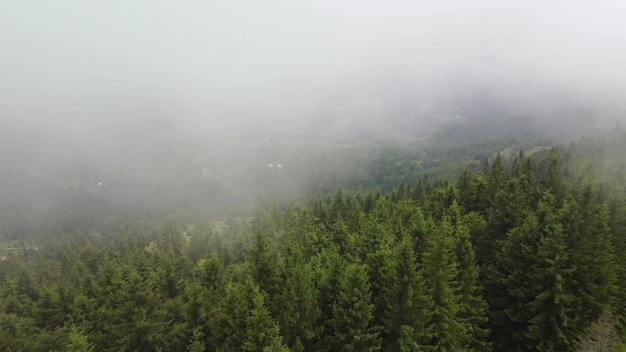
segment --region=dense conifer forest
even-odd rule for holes
[[[22,241],[19,250],[6,251],[0,265],[0,350],[7,351],[433,351],[608,351],[617,347],[626,330],[626,212],[625,133],[617,130],[600,138],[589,138],[564,146],[497,154],[451,178],[429,178],[427,174],[411,181],[390,168],[386,180],[398,180],[392,191],[373,184],[369,190],[334,190],[331,195],[314,194],[302,202],[283,203],[261,202],[253,217],[235,217],[219,221],[201,215],[139,218],[120,224],[118,230],[105,233],[80,228]]]
[[[626,130],[626,7],[622,1],[502,1],[496,0],[390,1],[328,0],[304,1],[60,1],[2,1],[0,17],[0,352],[466,352],[626,352]]]

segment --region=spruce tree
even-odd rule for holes
[[[474,211],[480,213],[485,213],[489,205],[486,199],[486,192],[487,184],[485,176],[472,173],[467,167],[462,173],[456,185],[459,192],[459,202],[461,207],[467,212]]]
[[[251,308],[247,315],[246,322],[246,328],[243,342],[242,351],[249,352],[264,352],[270,347],[274,348],[279,347],[283,348],[279,332],[279,328],[275,321],[270,316],[269,310],[264,306],[264,296],[261,294],[257,294],[252,297]]]
[[[318,297],[318,291],[314,284],[314,272],[310,263],[306,262],[300,246],[293,243],[287,244],[282,274],[281,290],[276,299],[276,304],[280,308],[277,316],[281,329],[281,334],[284,338],[284,342],[296,351],[298,343],[301,349],[308,348],[319,333],[322,326],[317,324],[320,311],[317,301]]]
[[[77,326],[71,326],[68,336],[68,342],[66,348],[66,352],[90,352],[94,351],[94,347],[93,343],[90,343],[87,336],[81,332]]]
[[[314,281],[315,287],[319,293],[317,304],[319,308],[319,316],[315,324],[318,328],[318,335],[313,342],[312,351],[326,351],[331,350],[331,346],[333,342],[333,304],[339,292],[340,288],[339,282],[341,274],[345,269],[346,264],[344,259],[338,252],[336,248],[323,249],[318,255],[312,258],[311,263],[314,275]]]
[[[490,291],[488,296],[490,313],[489,325],[491,332],[491,337],[496,351],[525,351],[532,350],[535,346],[526,338],[527,322],[533,315],[528,308],[528,302],[534,300],[538,283],[530,280],[528,276],[536,267],[537,244],[540,239],[539,223],[535,214],[530,214],[522,225],[511,230],[505,239],[499,240],[492,264],[485,268]]]
[[[479,285],[479,268],[476,262],[468,228],[464,225],[464,219],[456,202],[455,201],[447,212],[453,227],[453,236],[456,243],[455,254],[458,264],[458,274],[456,279],[459,288],[458,292],[459,302],[459,316],[466,332],[467,332],[465,345],[466,350],[477,351],[489,351],[492,345],[488,342],[489,330],[486,328],[488,304],[482,296],[482,289]]]
[[[258,230],[255,235],[253,246],[249,252],[247,263],[249,264],[251,275],[255,282],[263,292],[265,292],[270,300],[275,296],[279,289],[278,284],[278,267],[276,264],[278,259],[276,253],[272,247],[269,239],[265,233]]]
[[[609,216],[608,209],[599,201],[597,191],[590,185],[584,185],[580,189],[570,191],[570,197],[564,201],[562,213],[564,230],[567,235],[566,239],[572,265],[575,269],[573,273],[573,279],[566,283],[566,290],[577,297],[572,306],[574,313],[571,325],[575,330],[580,331],[596,320],[603,310],[614,305],[617,292],[617,277],[619,269],[618,261],[615,255],[614,238],[609,225]]]
[[[392,262],[393,274],[393,281],[384,288],[384,301],[386,305],[386,309],[383,314],[384,327],[381,334],[382,338],[381,346],[383,351],[400,351],[405,352],[422,350],[425,345],[430,342],[430,334],[429,323],[431,319],[432,301],[426,290],[423,270],[419,269],[413,249],[414,244],[409,235],[404,235],[400,242],[396,245]]]
[[[393,248],[394,237],[385,224],[391,220],[388,218],[379,218],[370,213],[363,233],[359,236],[360,242],[358,245],[360,256],[366,265],[368,276],[368,284],[371,291],[371,300],[374,306],[372,325],[382,329],[384,313],[387,308],[387,298],[384,294],[384,290],[391,285],[394,279],[393,259],[394,255]],[[382,335],[386,334],[383,330]]]
[[[528,273],[528,279],[538,285],[538,289],[533,300],[529,301],[528,308],[532,315],[529,319],[526,337],[534,342],[535,348],[539,351],[567,351],[571,349],[571,341],[574,337],[569,321],[572,314],[571,305],[574,299],[573,295],[567,291],[567,282],[572,280],[573,267],[570,261],[564,232],[555,207],[556,200],[550,193],[546,193],[539,204],[538,213],[541,235],[537,249],[537,261],[534,269]]]
[[[251,277],[247,277],[241,282],[228,284],[225,295],[223,299],[211,320],[212,335],[211,340],[216,351],[228,351],[233,352],[242,351],[261,352],[271,346],[282,346],[278,325],[271,317],[269,311],[265,305],[265,297]]]
[[[453,230],[445,216],[434,232],[430,234],[428,248],[424,256],[424,271],[427,287],[434,304],[430,323],[431,329],[431,339],[429,343],[434,351],[464,351],[467,332],[461,321],[458,291],[459,290],[458,275],[458,263],[454,252],[456,244],[452,234]]]
[[[333,338],[330,346],[332,351],[351,352],[361,351],[365,352],[370,351],[376,351],[380,349],[380,341],[378,337],[378,333],[372,328],[371,323],[373,316],[374,306],[371,302],[371,295],[366,268],[362,265],[358,264],[348,264],[340,274],[339,283],[339,289],[332,306],[332,316]]]

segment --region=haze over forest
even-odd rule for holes
[[[33,212],[50,207],[65,190],[87,190],[116,203],[169,203],[181,198],[219,199],[230,205],[253,198],[267,188],[272,191],[298,186],[323,170],[346,166],[337,152],[373,140],[400,145],[426,143],[446,124],[481,119],[485,125],[514,120],[507,133],[530,131],[540,137],[578,137],[615,126],[624,121],[626,77],[626,33],[623,22],[626,6],[616,1],[570,1],[505,3],[498,1],[441,1],[429,3],[395,0],[382,3],[375,1],[252,2],[246,1],[63,2],[17,1],[4,4],[0,17],[0,166],[0,192],[13,206],[26,199],[36,200],[26,207]],[[193,177],[203,180],[206,193],[191,189],[181,192],[180,184],[193,184]],[[279,166],[291,174],[271,183],[266,180]],[[224,194],[238,194],[225,202]]]
[[[626,352],[626,128],[626,4],[616,1],[355,1],[242,1],[238,0],[66,1],[5,1],[0,8],[0,351],[153,351],[304,352],[341,351]]]

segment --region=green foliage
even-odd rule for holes
[[[204,334],[199,330],[198,329],[194,329],[192,337],[190,339],[190,343],[187,349],[188,352],[204,352],[206,349],[206,345],[203,341]]]
[[[271,297],[274,297],[278,289],[277,256],[271,245],[268,237],[265,233],[258,231],[255,236],[253,246],[250,250],[247,262],[249,263],[251,275],[255,282],[259,285],[260,289]]]
[[[433,304],[432,299],[426,289],[423,270],[419,268],[414,252],[414,243],[406,234],[396,246],[391,262],[391,276],[392,280],[384,288],[383,298],[386,308],[383,313],[382,351],[419,351],[429,342],[431,330],[430,325]]]
[[[70,330],[68,337],[68,343],[66,347],[66,352],[90,352],[94,351],[94,345],[88,341],[88,337],[81,333],[78,327],[73,326]]]
[[[281,284],[282,289],[276,298],[277,307],[280,307],[277,317],[280,325],[282,335],[286,344],[296,350],[305,348],[303,344],[310,344],[318,335],[322,327],[317,324],[320,313],[320,308],[317,304],[319,294],[317,289],[314,285],[315,275],[312,265],[305,260],[302,251],[298,245],[292,244],[286,248],[285,263],[282,269],[282,276],[283,280]]]
[[[330,346],[332,351],[377,351],[380,347],[380,343],[376,329],[370,323],[373,318],[374,305],[371,302],[371,294],[366,269],[363,265],[355,264],[348,264],[340,274],[338,285],[338,292],[332,306],[332,319],[333,335]]]
[[[144,220],[124,225],[122,230],[101,236],[98,242],[78,231],[51,237],[39,247],[17,253],[0,262],[0,351],[303,351],[574,351],[604,319],[605,311],[613,311],[611,336],[624,335],[626,323],[626,173],[610,166],[623,156],[613,151],[592,162],[586,159],[598,151],[591,142],[565,149],[548,149],[505,157],[511,153],[498,154],[477,173],[466,167],[456,183],[411,176],[422,163],[405,160],[416,155],[391,151],[382,153],[376,178],[386,181],[383,190],[355,194],[340,190],[308,206],[297,204],[287,206],[262,204],[256,217],[226,220],[214,228],[207,219],[185,223],[168,220],[149,224]],[[387,168],[396,175],[383,175]]]
[[[272,318],[264,302],[264,296],[253,279],[249,277],[242,282],[228,284],[224,297],[212,319],[211,326],[213,327],[212,336],[213,344],[217,351],[242,351],[261,352],[268,348],[277,348],[281,346],[279,331],[279,327]]]
[[[529,281],[540,284],[535,299],[530,301],[528,305],[532,316],[528,321],[529,324],[526,337],[533,341],[538,351],[554,351],[569,350],[572,339],[574,335],[570,327],[570,318],[573,314],[571,307],[575,297],[566,290],[565,283],[572,280],[572,274],[575,269],[569,258],[564,232],[555,209],[555,198],[547,192],[539,203],[538,216],[540,220],[541,236],[537,248],[537,268],[542,270],[532,270],[529,274]]]
[[[456,240],[453,236],[453,229],[445,215],[437,228],[428,239],[428,247],[424,255],[424,267],[427,289],[434,302],[430,324],[432,328],[430,344],[435,351],[460,351],[464,350],[467,333],[460,317],[460,305],[458,292],[459,288],[458,275],[458,261],[454,251],[456,244]]]
[[[453,235],[456,239],[456,244],[455,253],[459,268],[457,277],[459,302],[459,316],[466,332],[466,337],[467,341],[464,343],[466,350],[481,351],[490,351],[491,345],[488,341],[489,332],[486,326],[488,320],[487,317],[488,305],[483,296],[482,288],[479,284],[479,267],[475,258],[475,253],[472,245],[470,232],[465,224],[466,218],[462,217],[458,206],[455,201],[448,211],[454,231]]]

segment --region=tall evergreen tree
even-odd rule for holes
[[[445,215],[434,233],[430,233],[428,248],[424,256],[424,271],[427,287],[434,304],[430,323],[432,330],[430,344],[435,351],[464,351],[467,333],[465,326],[461,323],[458,291],[459,285],[457,280],[458,274],[458,263],[454,252],[456,245],[455,240],[452,236],[452,228]]]
[[[265,233],[258,230],[255,235],[253,246],[250,250],[247,262],[249,263],[252,277],[262,291],[266,293],[271,300],[277,293],[279,289],[278,284],[278,268],[276,264],[278,259],[276,253],[272,247],[269,239]]]
[[[333,331],[333,337],[331,345],[331,350],[344,352],[369,351],[376,351],[380,349],[380,341],[377,333],[370,324],[373,317],[374,306],[371,302],[371,294],[368,282],[367,272],[364,266],[359,264],[350,264],[342,271],[339,281],[339,290],[332,307],[333,315],[332,323]]]
[[[575,313],[571,322],[572,327],[577,331],[581,331],[594,322],[604,309],[614,305],[617,288],[616,284],[619,267],[615,255],[614,238],[609,225],[609,216],[608,209],[599,201],[597,191],[594,190],[592,185],[586,185],[577,190],[569,191],[570,197],[564,201],[564,206],[562,211],[564,231],[567,235],[566,239],[572,265],[575,269],[573,273],[573,279],[566,283],[566,290],[576,297],[572,307]]]
[[[568,351],[573,334],[570,325],[572,314],[571,307],[573,300],[571,295],[565,288],[572,279],[573,266],[569,259],[568,249],[555,198],[552,194],[546,193],[540,202],[537,211],[531,214],[522,225],[510,231],[506,239],[499,242],[501,249],[497,254],[497,266],[489,268],[492,279],[500,289],[499,294],[490,296],[491,304],[491,316],[492,338],[498,351],[525,351],[529,350],[548,351]]]
[[[385,288],[391,285],[394,279],[393,259],[394,254],[393,249],[394,236],[384,224],[390,220],[388,211],[384,211],[387,217],[383,219],[382,215],[375,215],[375,212],[368,215],[368,219],[365,227],[363,233],[359,234],[358,243],[359,259],[365,263],[368,276],[368,283],[371,294],[371,301],[374,307],[372,326],[383,327],[383,315],[387,308],[387,302],[384,293]]]
[[[317,289],[314,285],[314,272],[310,263],[306,262],[300,246],[289,242],[286,249],[285,258],[285,264],[282,268],[281,292],[276,297],[277,305],[280,309],[277,317],[281,328],[281,334],[284,338],[286,344],[292,348],[294,352],[307,350],[314,340],[319,334],[322,327],[318,322],[320,310],[317,304],[318,296]]]
[[[387,308],[383,313],[384,328],[381,334],[382,338],[382,351],[400,351],[405,352],[422,350],[425,345],[430,342],[430,334],[429,323],[431,319],[432,301],[426,290],[423,270],[418,268],[413,248],[413,242],[408,235],[404,235],[395,248],[392,264],[394,280],[385,287],[383,297]]]
[[[459,302],[459,316],[467,334],[466,336],[465,349],[475,351],[489,351],[492,345],[488,342],[489,330],[486,328],[488,304],[482,296],[482,289],[479,285],[479,268],[476,262],[469,231],[464,223],[464,219],[456,202],[454,202],[447,212],[453,229],[453,237],[456,243],[455,254],[458,264],[458,274],[456,279],[459,288],[458,292]]]
[[[536,288],[537,283],[530,280],[527,275],[535,269],[537,245],[540,239],[540,233],[538,221],[535,214],[530,214],[521,226],[515,228],[508,233],[506,238],[498,241],[498,249],[494,254],[494,259],[489,266],[485,267],[489,291],[488,295],[490,314],[489,326],[491,331],[491,337],[496,351],[526,351],[533,350],[534,346],[526,339],[527,321],[533,316],[528,310],[527,304],[535,298]]]
[[[311,351],[326,351],[331,350],[331,346],[333,342],[333,304],[340,290],[340,278],[341,274],[345,269],[346,263],[344,259],[335,248],[323,249],[318,255],[312,258],[311,263],[314,272],[315,286],[319,292],[317,305],[321,311],[316,325],[321,327],[319,333],[314,342]]]
[[[467,212],[475,211],[479,213],[485,213],[489,205],[489,204],[486,198],[486,192],[487,184],[485,176],[472,173],[467,167],[462,173],[456,185],[456,186],[459,191],[459,202],[461,207]]]
[[[571,349],[571,341],[575,335],[572,332],[569,321],[572,314],[571,307],[574,297],[571,293],[567,292],[566,282],[571,281],[574,269],[569,259],[567,244],[562,226],[559,221],[554,198],[550,193],[546,193],[539,204],[538,213],[541,235],[538,245],[536,267],[528,274],[529,280],[539,285],[538,289],[533,300],[529,301],[528,308],[532,316],[528,321],[526,337],[533,341],[537,351],[567,351]]]
[[[269,349],[274,351],[283,350],[287,350],[282,344],[282,340],[279,334],[279,328],[275,321],[270,317],[269,310],[265,307],[263,295],[257,293],[252,299],[252,305],[246,320],[246,328],[244,340],[242,342],[242,351],[249,352],[263,352]]]
[[[278,326],[272,318],[264,303],[264,296],[252,278],[248,277],[241,282],[228,284],[225,295],[218,309],[211,319],[212,321],[213,333],[211,337],[212,344],[216,351],[228,351],[232,352],[245,351],[261,352],[267,348],[278,345],[282,345]]]
[[[90,343],[87,336],[82,333],[78,327],[72,326],[69,332],[68,337],[68,342],[66,348],[66,352],[90,352],[94,351],[94,347],[93,343]]]

